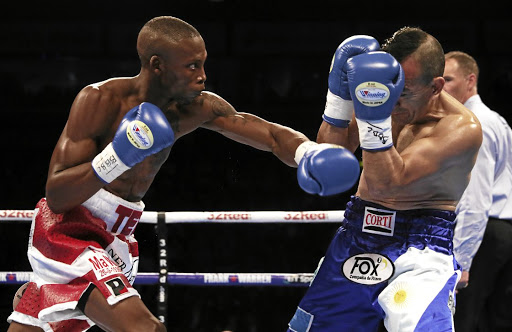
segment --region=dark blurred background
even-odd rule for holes
[[[463,50],[474,56],[481,68],[479,91],[484,101],[510,121],[512,116],[509,105],[512,79],[512,55],[509,8],[486,1],[447,1],[443,3],[315,1],[310,2],[218,0],[148,1],[123,1],[8,3],[0,11],[0,99],[3,122],[0,209],[32,209],[43,195],[48,163],[54,146],[66,121],[70,106],[77,92],[85,85],[117,76],[134,76],[140,71],[135,47],[138,30],[153,16],[172,15],[188,21],[202,33],[208,50],[207,71],[207,89],[225,97],[238,111],[253,113],[268,120],[293,127],[315,140],[325,101],[328,70],[333,52],[341,41],[354,34],[370,34],[382,42],[403,25],[419,26],[439,39],[446,51]],[[272,155],[233,142],[215,133],[200,129],[176,142],[171,155],[144,200],[149,211],[340,210],[354,191],[323,198],[306,194],[297,186],[295,169],[287,167]],[[338,224],[266,224],[262,225],[202,224],[169,225],[170,270],[178,272],[313,272]],[[169,331],[232,331],[265,332],[284,331],[305,289],[268,287],[183,287],[171,286],[169,306]],[[26,271],[30,269],[26,256],[29,224],[0,223],[0,271]],[[140,224],[136,233],[140,244],[142,272],[157,272],[157,239],[152,225]],[[11,310],[11,300],[18,286],[0,286],[0,330],[7,330],[6,319]],[[151,310],[156,311],[156,286],[138,286],[139,290]]]

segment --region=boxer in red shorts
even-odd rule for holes
[[[11,324],[8,331],[84,331],[95,324],[107,331],[165,331],[166,327],[149,311],[132,285],[137,273],[138,249],[133,233],[144,208],[142,200],[176,140],[200,127],[218,132],[236,141],[274,154],[287,165],[299,168],[297,174],[300,186],[309,192],[327,195],[349,190],[359,177],[359,163],[351,152],[339,146],[312,143],[302,133],[247,113],[239,113],[219,95],[204,91],[206,76],[204,69],[206,50],[204,41],[198,31],[189,24],[175,17],[165,16],[152,19],[143,26],[137,39],[137,49],[141,63],[140,73],[133,77],[114,78],[87,86],[79,92],[71,108],[68,120],[55,148],[50,162],[45,197],[37,205],[30,236],[28,254],[35,276],[8,320]]]

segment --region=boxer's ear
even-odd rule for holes
[[[432,91],[434,95],[439,94],[443,89],[445,83],[445,79],[442,77],[435,77],[432,82]]]

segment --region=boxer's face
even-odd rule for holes
[[[182,39],[178,44],[171,45],[167,55],[163,57],[164,61],[162,66],[161,81],[162,85],[167,89],[171,99],[186,103],[191,101],[201,93],[205,88],[206,76],[204,66],[207,56],[204,42],[201,37]]]
[[[416,115],[428,104],[429,99],[432,95],[432,88],[430,84],[425,84],[421,79],[421,68],[418,62],[413,57],[409,57],[401,63],[401,65],[404,71],[405,83],[403,91],[392,113],[394,119],[400,119],[405,122],[411,122]]]

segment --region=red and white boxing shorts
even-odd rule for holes
[[[141,296],[132,286],[137,274],[139,257],[138,244],[132,234],[142,214],[144,206],[142,202],[128,202],[100,188],[98,192],[80,206],[62,214],[55,214],[49,209],[45,199],[41,199],[36,206],[30,233],[28,249],[28,257],[34,273],[34,278],[14,311],[8,318],[8,322],[14,321],[28,325],[38,326],[47,331],[85,331],[93,324],[77,306],[79,300],[91,285],[97,286],[110,305],[132,296]]]

